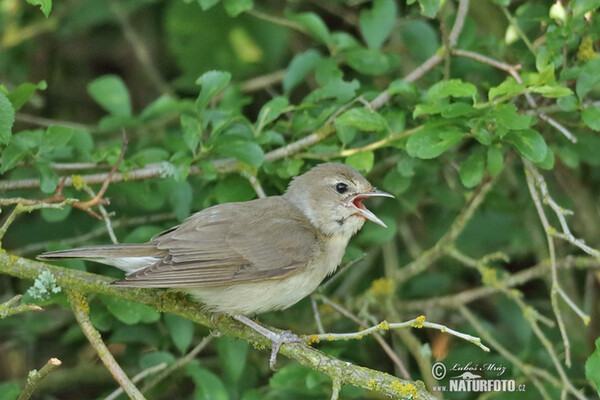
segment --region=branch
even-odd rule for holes
[[[111,373],[115,379],[128,395],[131,399],[138,400],[145,400],[145,398],[131,381],[114,358],[104,343],[99,332],[95,329],[90,320],[89,315],[89,305],[85,295],[73,288],[67,288],[67,296],[73,310],[75,316],[89,342],[96,351],[98,355],[106,367]]]
[[[261,335],[229,318],[214,318],[198,303],[193,302],[176,292],[163,291],[135,288],[121,288],[109,286],[110,278],[81,271],[76,271],[6,254],[0,252],[0,272],[23,279],[33,280],[44,270],[51,272],[59,285],[66,290],[107,295],[137,302],[151,306],[162,312],[168,312],[219,331],[223,334],[243,339],[262,348],[270,348],[271,343]],[[417,394],[420,399],[435,399],[425,388],[423,382],[403,380],[382,372],[354,365],[327,355],[302,343],[290,343],[281,346],[281,353],[307,367],[331,377],[339,377],[342,383],[356,386],[375,391],[390,397],[400,399],[415,399]]]
[[[17,400],[28,400],[34,392],[39,383],[50,373],[62,364],[60,360],[56,358],[52,358],[38,371],[34,370],[29,373],[27,381],[25,386],[21,392]]]
[[[0,304],[0,319],[3,319],[13,315],[24,313],[32,311],[39,311],[43,309],[35,304],[19,304],[20,299],[24,296],[20,295],[17,295],[12,298],[4,303]]]
[[[426,322],[424,315],[408,321],[399,323],[389,323],[385,321],[357,332],[345,333],[331,333],[315,334],[309,335],[304,338],[308,343],[313,343],[323,341],[350,340],[353,339],[362,339],[363,336],[368,335],[382,331],[409,327],[420,328],[425,327],[439,330],[470,342],[476,345],[486,352],[490,352],[489,348],[481,343],[481,339],[476,337],[453,330],[441,324]]]

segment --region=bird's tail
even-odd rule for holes
[[[105,245],[88,246],[65,250],[47,252],[37,256],[37,260],[48,261],[52,261],[64,259],[83,259],[90,260],[117,267],[129,273],[136,270],[152,264],[165,256],[165,250],[158,249],[151,243],[143,244],[127,244]]]

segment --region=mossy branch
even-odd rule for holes
[[[270,348],[270,342],[258,333],[227,317],[210,320],[212,315],[205,311],[200,304],[190,301],[180,294],[173,292],[144,289],[121,288],[107,285],[112,279],[87,272],[72,270],[15,256],[2,252],[0,256],[0,273],[6,274],[22,279],[34,280],[42,271],[49,271],[55,277],[57,284],[67,291],[76,291],[88,294],[95,293],[137,302],[151,306],[162,312],[167,312],[219,331],[223,334],[246,340],[256,347]],[[418,395],[419,399],[434,399],[421,381],[402,380],[383,372],[354,365],[327,355],[303,343],[283,344],[279,352],[307,367],[331,377],[334,381],[338,380],[343,384],[352,385],[377,392],[395,399],[414,399]]]

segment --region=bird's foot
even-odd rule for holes
[[[244,316],[236,315],[232,317],[253,329],[268,339],[272,342],[272,346],[269,364],[271,370],[276,371],[275,365],[277,357],[277,355],[282,344],[291,343],[303,343],[304,341],[297,335],[289,331],[282,331],[278,333],[273,332],[250,319]]]

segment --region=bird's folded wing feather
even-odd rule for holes
[[[135,272],[115,284],[122,286],[153,287],[190,287],[219,285],[280,278],[289,275],[306,266],[320,251],[316,238],[319,233],[299,210],[280,196],[243,203],[231,203],[215,206],[195,214],[178,226],[154,237],[151,242],[160,250],[167,250],[168,254],[160,261],[150,266]]]

